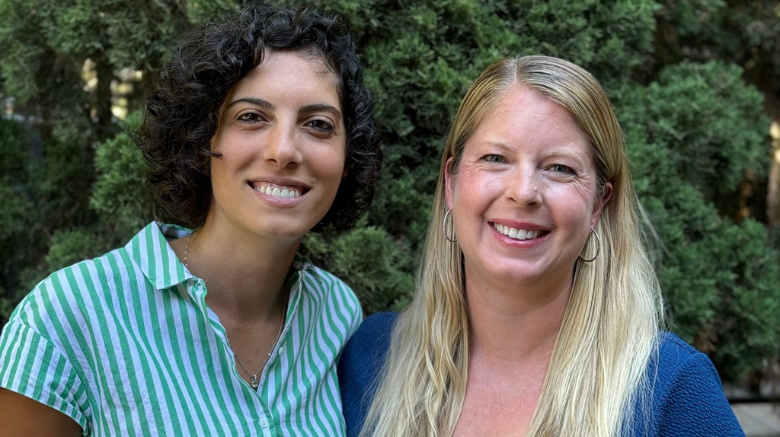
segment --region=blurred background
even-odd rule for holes
[[[324,12],[341,14],[352,31],[376,105],[376,118],[385,154],[383,173],[372,208],[356,229],[341,234],[331,230],[305,237],[305,253],[319,265],[343,278],[358,293],[366,313],[403,308],[410,298],[445,137],[463,94],[484,67],[501,56],[544,54],[565,58],[590,70],[607,89],[624,132],[645,227],[645,236],[664,291],[668,328],[711,357],[726,384],[731,401],[768,401],[780,391],[780,287],[780,0],[547,0],[478,1],[474,0],[291,0],[271,3],[291,7],[310,6]],[[152,219],[167,220],[147,193],[143,158],[133,139],[141,120],[144,102],[176,45],[191,29],[233,14],[247,2],[223,0],[0,0],[0,193],[0,327],[29,290],[52,271],[120,246]]]

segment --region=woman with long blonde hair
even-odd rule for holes
[[[634,194],[621,131],[604,90],[588,72],[566,61],[541,55],[496,61],[481,74],[465,96],[447,140],[415,297],[410,307],[401,314],[378,314],[367,319],[342,353],[339,376],[349,436],[587,436],[614,437],[626,435],[701,436],[743,435],[723,393],[712,362],[672,334],[662,332],[662,301],[655,275],[642,244]]]

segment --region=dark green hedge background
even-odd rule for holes
[[[413,287],[417,258],[427,224],[440,153],[453,115],[468,86],[485,66],[499,57],[542,53],[565,58],[591,70],[608,90],[625,133],[650,249],[664,290],[669,328],[710,355],[726,381],[754,380],[780,352],[780,231],[767,225],[766,197],[771,145],[768,114],[776,110],[780,83],[780,12],[778,1],[692,0],[526,0],[504,1],[458,0],[390,1],[364,0],[275,1],[290,7],[308,6],[343,16],[352,30],[376,104],[376,116],[386,159],[372,210],[353,231],[306,236],[305,249],[317,263],[346,280],[359,295],[367,313],[404,307]],[[141,120],[143,102],[176,43],[193,28],[236,12],[244,2],[229,0],[0,0],[0,97],[6,101],[10,115],[0,122],[0,327],[17,303],[39,280],[59,268],[120,246],[152,218],[162,218],[144,188],[144,163],[132,137]],[[127,108],[130,115],[120,120],[110,114],[112,105]]]

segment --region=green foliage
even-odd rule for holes
[[[716,252],[719,263],[729,269],[733,276],[730,281],[719,284],[721,299],[715,307],[716,316],[710,327],[717,347],[712,357],[724,378],[739,379],[755,369],[760,369],[764,359],[775,356],[780,338],[777,317],[780,312],[780,251],[766,245],[767,231],[765,226],[752,220],[748,220],[739,226],[734,225],[724,226],[719,235],[721,250]]]
[[[66,228],[54,234],[46,259],[48,271],[53,271],[86,259],[96,257],[115,247],[122,246],[144,226],[153,219],[153,199],[146,186],[144,157],[133,136],[143,121],[143,115],[140,111],[130,115],[121,125],[123,129],[117,136],[96,145],[94,165],[98,175],[91,188],[91,195],[89,199],[90,211],[97,214],[98,219],[90,223],[71,228]]]
[[[745,76],[748,81],[776,92],[780,89],[780,7],[777,0],[661,0],[658,19],[656,63],[666,65],[680,62],[684,59],[701,61],[715,59],[736,63],[746,68]]]
[[[146,184],[146,168],[143,155],[134,138],[134,134],[140,127],[143,120],[143,113],[139,111],[130,115],[122,124],[122,132],[115,137],[97,145],[95,157],[95,167],[99,175],[93,187],[90,205],[100,216],[102,225],[112,234],[112,243],[118,245],[129,239],[141,228],[154,218],[153,209],[154,202]]]
[[[189,26],[183,3],[162,1],[150,2],[135,0],[120,2],[109,0],[2,0],[0,4],[0,46],[5,47],[0,53],[0,74],[4,79],[3,87],[8,94],[15,97],[17,105],[25,114],[39,116],[48,126],[69,125],[75,122],[85,125],[90,142],[104,138],[111,133],[111,83],[120,81],[115,73],[123,69],[142,71],[140,80],[132,79],[133,92],[128,97],[131,111],[142,102],[151,83],[182,32]]]
[[[336,235],[308,233],[304,240],[304,253],[321,266],[327,266],[327,270],[344,280],[349,286],[359,294],[365,311],[369,314],[391,308],[398,309],[406,303],[407,296],[414,286],[413,276],[409,272],[412,264],[407,248],[395,241],[393,237],[383,229],[371,226],[366,227],[364,219],[358,228]]]
[[[5,285],[6,295],[0,295],[0,308],[9,308],[21,298],[29,283],[42,279],[47,273],[45,258],[50,239],[55,230],[84,226],[94,220],[94,213],[88,209],[89,191],[94,173],[91,163],[91,153],[84,144],[51,140],[42,142],[33,129],[14,121],[0,120],[0,169],[5,170],[0,178],[0,194],[4,201],[0,207],[0,257],[3,261],[0,272],[0,282]],[[2,309],[0,321],[5,320],[9,313]],[[41,157],[39,149],[46,152]]]
[[[0,119],[0,172],[0,196],[3,200],[0,204],[0,214],[3,218],[0,228],[0,241],[7,241],[15,236],[22,235],[27,227],[28,221],[33,212],[34,204],[24,193],[25,186],[28,182],[26,173],[29,163],[29,157],[24,147],[27,142],[27,135],[21,124],[11,121]]]
[[[684,38],[693,37],[713,30],[713,26],[718,26],[712,21],[728,6],[725,0],[689,0],[685,1],[673,0],[662,1],[658,11],[658,18],[666,23],[674,23],[676,32],[680,36]]]
[[[642,152],[647,153],[665,153],[662,160],[654,161],[654,166],[641,165],[633,170],[638,184],[645,176],[651,185],[670,185],[668,181],[677,174],[696,188],[708,202],[714,202],[725,215],[732,215],[736,208],[735,193],[738,185],[749,173],[758,177],[766,177],[769,162],[766,158],[768,121],[762,110],[762,96],[754,89],[743,84],[740,79],[741,69],[733,64],[711,62],[704,64],[682,64],[669,67],[661,71],[657,80],[646,87],[636,87],[629,91],[615,92],[619,107],[623,101],[632,106],[616,110],[625,130],[629,131],[637,124],[642,124],[649,143],[664,146],[664,152]],[[662,173],[655,173],[665,167],[669,168]],[[629,150],[634,144],[628,143]],[[628,153],[638,153],[632,149]]]
[[[191,0],[188,2],[187,15],[191,22],[201,24],[218,21],[226,18],[240,10],[240,5],[236,2],[232,0]]]
[[[660,242],[651,245],[659,279],[664,292],[670,327],[683,338],[709,353],[725,379],[738,379],[761,366],[761,360],[774,354],[780,341],[780,324],[776,319],[780,306],[780,253],[766,243],[769,237],[766,227],[752,220],[737,225],[732,221],[738,184],[749,174],[765,175],[768,121],[761,111],[761,95],[740,82],[741,68],[711,61],[705,64],[685,64],[667,67],[647,87],[634,85],[615,91],[617,113],[625,132],[636,189],[648,218]]]
[[[0,119],[0,199],[4,199],[0,204],[0,323],[4,323],[20,296],[17,296],[18,271],[28,265],[35,262],[36,248],[34,242],[35,223],[41,218],[35,204],[35,200],[29,193],[34,190],[34,181],[29,178],[28,171],[31,159],[27,151],[32,139],[22,124],[10,120]]]
[[[46,258],[47,266],[48,270],[55,271],[84,260],[84,259],[97,257],[106,251],[101,247],[96,247],[95,240],[95,235],[87,229],[76,229],[74,230],[57,230],[53,236],[51,247]]]

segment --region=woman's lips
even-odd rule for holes
[[[248,183],[249,187],[259,194],[269,204],[280,207],[292,207],[300,203],[303,197],[310,189],[309,187],[295,183],[276,183],[256,181],[252,181]]]
[[[306,193],[309,189],[308,187],[296,184],[282,184],[267,182],[260,182],[255,181],[248,184],[256,191],[276,198],[297,198]]]
[[[501,234],[513,239],[518,240],[531,240],[547,234],[550,231],[542,230],[520,229],[496,223],[492,223],[493,227]]]

